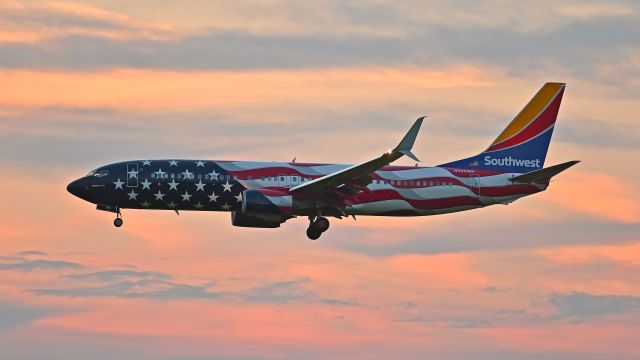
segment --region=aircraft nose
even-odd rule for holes
[[[85,195],[87,191],[87,189],[84,185],[80,178],[68,184],[67,189],[68,192],[82,199],[84,194]]]

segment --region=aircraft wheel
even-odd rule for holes
[[[318,217],[314,223],[314,226],[318,231],[323,232],[327,231],[330,225],[330,223],[328,219],[324,217]]]
[[[115,227],[121,227],[123,225],[123,221],[121,217],[120,219],[119,217],[115,219],[114,222],[113,221]]]
[[[307,229],[306,233],[309,239],[312,240],[316,240],[321,236],[322,232],[318,230],[315,226],[311,226]]]

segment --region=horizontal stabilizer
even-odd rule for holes
[[[571,161],[552,166],[531,172],[511,178],[510,181],[520,183],[529,183],[547,180],[580,162],[581,161]]]

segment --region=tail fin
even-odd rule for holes
[[[466,168],[471,168],[519,173],[525,173],[540,169],[543,167],[553,130],[565,87],[565,83],[555,83],[551,82],[544,85],[538,92],[486,150],[478,155],[468,158],[441,165],[441,167]]]

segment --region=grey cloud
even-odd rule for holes
[[[309,283],[309,279],[300,279],[296,280],[286,281],[272,283],[267,285],[253,288],[239,294],[246,300],[251,302],[284,304],[292,302],[302,302],[321,303],[327,305],[336,305],[349,306],[356,305],[355,302],[322,297],[313,292],[301,288],[301,285]]]
[[[497,232],[495,227],[486,227],[474,224],[473,235],[470,235],[468,226],[458,227],[446,227],[446,233],[439,231],[430,231],[426,227],[423,235],[394,244],[384,245],[377,245],[369,243],[355,243],[351,241],[341,241],[335,244],[344,249],[374,257],[383,257],[414,253],[431,254],[450,253],[474,251],[527,249],[570,245],[603,244],[619,243],[633,240],[637,240],[637,236],[640,231],[640,224],[629,224],[610,222],[603,222],[599,220],[567,220],[560,222],[545,222],[543,226],[539,224],[504,224]],[[534,237],[518,234],[536,234]],[[359,229],[360,232],[368,230]],[[581,229],[580,233],[575,231]]]
[[[164,281],[146,280],[139,280],[137,281],[121,281],[98,286],[90,286],[63,288],[46,288],[29,290],[34,294],[55,296],[74,297],[114,297],[133,298],[174,299],[192,299],[215,298],[223,294],[209,291],[206,287]]]
[[[295,106],[284,111],[280,110],[267,121],[255,120],[256,109],[243,109],[243,115],[222,112],[218,110],[177,113],[133,113],[103,109],[45,108],[33,110],[25,114],[0,119],[0,146],[0,158],[19,164],[37,168],[44,165],[61,167],[80,166],[87,168],[128,158],[200,158],[205,154],[216,154],[216,158],[223,158],[229,153],[243,151],[248,142],[255,153],[267,154],[282,147],[299,155],[307,148],[302,145],[292,150],[291,143],[303,144],[308,141],[308,134],[327,136],[347,131],[357,132],[383,130],[397,131],[407,125],[403,115],[392,115],[398,110],[362,112],[339,114],[300,109]],[[326,119],[339,117],[344,125],[337,127],[326,127]],[[253,160],[289,160],[280,158],[259,158]],[[395,122],[388,119],[400,119]]]
[[[23,271],[27,272],[37,270],[74,270],[79,269],[83,267],[83,265],[77,263],[61,260],[51,260],[39,259],[37,260],[23,260],[11,263],[4,264],[0,264],[0,270],[16,270]]]
[[[51,311],[44,308],[22,305],[0,300],[0,331],[27,324],[44,316],[45,316]]]
[[[134,40],[125,42],[87,36],[75,36],[50,40],[46,45],[38,44],[0,44],[0,66],[14,68],[91,70],[122,67],[185,70],[231,70],[324,67],[357,64],[373,64],[405,61],[409,48],[397,39],[354,35],[325,38],[321,36],[262,36],[238,32],[225,32],[190,37],[169,41],[143,40]],[[38,56],[44,56],[49,60],[45,61],[38,60]]]
[[[111,297],[134,298],[148,298],[162,300],[191,299],[218,299],[222,301],[233,301],[268,304],[285,304],[294,302],[317,303],[333,306],[353,306],[354,302],[331,298],[326,298],[303,288],[302,285],[307,284],[310,280],[304,279],[276,282],[236,292],[224,292],[214,291],[208,286],[188,284],[164,280],[168,275],[151,272],[109,271],[102,271],[93,273],[68,275],[63,278],[75,281],[98,281],[104,284],[82,286],[33,289],[29,292],[40,295],[71,297]]]
[[[640,316],[640,297],[634,296],[612,295],[595,295],[583,292],[573,292],[571,293],[555,293],[550,296],[549,302],[555,309],[555,319],[565,319],[577,322],[585,321],[609,315],[624,314],[632,313]]]
[[[39,251],[27,250],[29,251],[21,251],[17,253],[15,255],[27,257],[32,256],[46,256],[47,254],[43,252]]]
[[[69,279],[80,280],[92,280],[104,282],[115,281],[125,279],[150,279],[165,280],[170,278],[170,275],[158,272],[150,271],[122,270],[107,270],[103,271],[100,271],[88,273],[74,274],[64,276]]]
[[[577,119],[572,123],[580,125],[575,127],[569,126],[559,127],[557,130],[557,139],[564,142],[579,144],[588,144],[588,146],[598,148],[609,148],[635,150],[640,149],[640,127],[629,124],[621,125],[617,125],[611,121],[606,122],[597,120],[587,119]]]
[[[259,35],[237,31],[215,32],[167,41],[145,40],[120,41],[84,36],[75,36],[53,39],[45,44],[4,44],[0,46],[0,66],[15,68],[58,69],[99,69],[124,67],[191,70],[227,70],[320,67],[405,64],[427,66],[464,62],[484,63],[501,66],[517,75],[540,74],[559,69],[581,77],[592,77],[600,65],[609,64],[612,59],[627,58],[630,49],[639,47],[640,29],[637,25],[638,15],[619,18],[603,18],[574,22],[560,28],[542,32],[524,33],[505,28],[470,28],[419,23],[412,25],[400,35],[351,34],[331,35],[318,33],[301,35]],[[399,19],[392,27],[404,27]]]
[[[459,313],[452,311],[445,314],[436,313],[432,314],[425,314],[407,315],[396,318],[395,321],[403,322],[422,323],[431,326],[441,326],[451,328],[467,329],[478,328],[489,328],[511,324],[524,321],[535,321],[536,315],[529,314],[525,311],[520,309],[514,309],[498,308],[496,309],[469,309],[463,313]],[[415,313],[418,311],[411,311]]]

